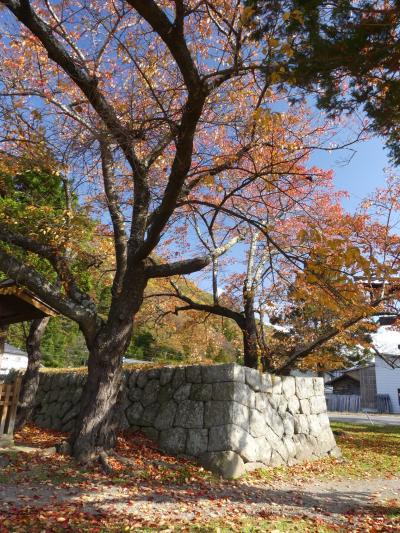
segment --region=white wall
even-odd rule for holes
[[[376,357],[375,361],[376,377],[377,394],[387,394],[390,396],[393,410],[396,413],[400,413],[400,408],[398,394],[398,389],[400,389],[400,368],[393,368],[380,358]]]

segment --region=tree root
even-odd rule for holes
[[[133,466],[137,465],[136,464],[134,459],[130,459],[119,454],[115,452],[112,452],[113,458],[114,456],[116,460],[125,465]]]
[[[104,471],[107,475],[113,474],[115,472],[113,468],[110,465],[108,461],[108,456],[106,452],[102,451],[99,454],[98,458],[101,466]]]

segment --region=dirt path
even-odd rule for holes
[[[67,487],[42,484],[21,484],[17,486],[5,484],[0,487],[0,512],[18,508],[52,506],[68,503],[80,507],[82,511],[93,513],[114,513],[138,517],[142,516],[149,520],[162,523],[165,519],[184,522],[202,518],[206,521],[234,514],[255,515],[262,513],[274,513],[315,517],[322,516],[333,522],[343,523],[345,513],[380,507],[388,501],[397,502],[396,506],[400,507],[400,478],[390,479],[355,480],[322,482],[318,481],[299,484],[284,484],[248,483],[244,481],[234,484],[206,485],[200,488],[197,484],[174,485],[158,490],[149,484],[143,483],[126,487],[120,487],[113,485],[86,485],[82,487]]]

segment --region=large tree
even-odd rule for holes
[[[76,426],[70,440],[74,456],[85,463],[114,445],[114,410],[122,378],[122,357],[131,338],[133,320],[141,305],[148,279],[195,272],[206,266],[238,240],[238,235],[209,255],[183,255],[179,227],[192,200],[207,197],[215,205],[228,202],[232,192],[262,178],[256,173],[246,180],[253,153],[272,141],[256,131],[257,111],[274,101],[262,78],[258,80],[259,52],[243,25],[242,11],[238,3],[214,2],[163,2],[127,0],[119,4],[81,1],[77,3],[17,0],[2,0],[1,25],[2,33],[0,79],[1,86],[2,146],[9,156],[18,156],[22,146],[40,147],[44,136],[64,169],[62,174],[88,211],[101,218],[105,247],[113,242],[112,293],[110,305],[105,310],[77,275],[74,267],[75,249],[80,240],[71,238],[69,226],[75,217],[68,208],[60,217],[38,227],[14,228],[11,218],[1,220],[0,269],[31,290],[60,313],[78,323],[89,350],[88,377]],[[18,254],[20,249],[46,262],[52,272],[46,276],[31,262],[20,262]],[[229,169],[234,169],[231,180],[218,178]],[[87,253],[87,269],[96,268],[97,262],[91,263]],[[264,175],[271,172],[271,168],[264,168]]]
[[[268,78],[278,70],[281,80],[300,87],[315,95],[319,106],[335,116],[362,108],[369,119],[369,128],[386,138],[392,155],[397,164],[400,160],[399,135],[400,105],[399,49],[400,7],[397,1],[345,0],[286,0],[271,2],[260,0],[247,0],[248,9],[254,35],[265,43],[265,71]]]

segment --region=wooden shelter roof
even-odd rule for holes
[[[5,326],[11,324],[45,317],[46,316],[56,316],[58,313],[52,308],[43,302],[30,291],[25,288],[20,286],[12,280],[6,280],[0,283],[0,326]]]

